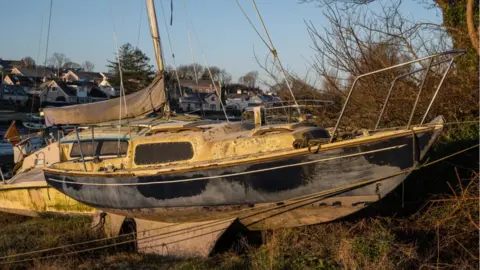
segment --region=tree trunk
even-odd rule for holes
[[[466,22],[467,24],[468,32],[472,45],[475,49],[478,55],[480,56],[479,42],[478,35],[477,31],[475,30],[474,19],[473,10],[474,4],[474,0],[467,0],[466,11]]]

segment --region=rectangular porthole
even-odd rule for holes
[[[193,156],[193,148],[191,143],[187,142],[170,142],[166,143],[159,143],[145,144],[137,145],[135,149],[135,155],[134,160],[135,164],[140,165],[148,165],[187,160],[191,159]]]

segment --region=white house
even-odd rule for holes
[[[97,87],[95,83],[89,82],[66,82],[57,80],[53,80],[46,84],[43,90],[40,94],[40,101],[41,103],[45,102],[79,104],[105,100],[109,98],[106,94]]]
[[[96,72],[74,71],[70,70],[62,76],[62,80],[66,82],[82,82],[87,83],[85,82],[95,83],[96,86],[107,95],[110,97],[115,97],[120,95],[120,89],[112,86],[108,81],[111,76],[110,74],[101,72]]]
[[[215,93],[211,93],[205,97],[203,102],[202,103],[203,110],[219,111],[222,110],[221,105],[221,101]]]
[[[46,84],[40,94],[40,101],[41,103],[45,102],[64,103],[76,104],[78,102],[77,95],[77,89],[71,87],[62,81],[56,80],[52,80]],[[82,96],[81,92],[79,96]]]

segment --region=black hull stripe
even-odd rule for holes
[[[175,180],[170,180],[150,182],[124,183],[101,183],[81,182],[61,180],[56,179],[49,177],[46,179],[49,181],[68,184],[82,185],[93,186],[132,186],[164,184],[195,181],[214,179],[218,179],[250,174],[258,173],[267,171],[271,171],[281,169],[292,167],[300,166],[322,162],[344,158],[360,156],[394,149],[398,149],[407,146],[404,144],[379,149],[352,154],[322,159],[309,161],[301,162],[268,168],[261,169],[243,172],[234,173],[221,175],[200,177],[194,178],[190,178]],[[56,173],[48,172],[48,174],[55,175],[61,173]]]

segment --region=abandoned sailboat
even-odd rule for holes
[[[79,158],[58,163],[44,169],[45,178],[50,185],[71,198],[107,212],[140,219],[174,223],[213,220],[236,217],[248,228],[253,229],[300,226],[333,220],[355,212],[384,197],[400,184],[417,166],[443,130],[443,117],[437,117],[428,124],[423,124],[440,88],[440,83],[419,125],[412,125],[410,119],[406,127],[389,130],[365,130],[360,134],[339,132],[339,126],[357,80],[371,75],[443,56],[449,59],[433,63],[425,70],[427,75],[430,67],[449,60],[450,64],[443,75],[442,82],[455,58],[464,53],[463,51],[450,51],[414,60],[359,76],[352,85],[334,129],[325,129],[307,121],[271,125],[263,123],[260,110],[255,111],[255,123],[219,123],[145,119],[121,125],[118,129],[112,128],[111,133],[117,147],[109,148],[110,156],[100,158],[102,141],[88,131],[80,132],[66,151],[76,154]],[[168,103],[161,74],[150,87],[127,97],[128,115],[112,101],[44,110],[47,126],[62,124],[77,124],[82,125],[145,114],[150,110],[156,111]],[[163,70],[156,22],[151,27],[160,74]],[[382,107],[387,105],[396,78]],[[413,117],[417,106],[416,102],[411,113]],[[100,111],[104,112],[99,119],[96,114]],[[116,131],[124,135],[115,138]],[[151,22],[154,16],[149,12]],[[296,103],[292,108],[299,109]]]

